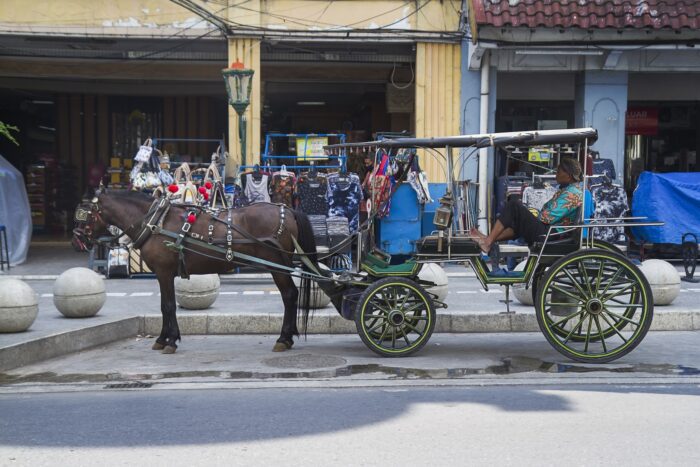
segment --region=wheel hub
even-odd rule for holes
[[[586,304],[586,309],[589,313],[597,315],[601,314],[604,308],[602,303],[601,300],[597,299],[590,299]]]
[[[388,320],[391,324],[395,326],[399,326],[403,324],[405,320],[405,316],[404,315],[401,311],[397,310],[393,310],[389,313],[388,318]]]

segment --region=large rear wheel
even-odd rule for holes
[[[583,362],[608,362],[621,357],[636,347],[648,332],[653,316],[653,299],[648,282],[639,269],[626,258],[614,252],[597,249],[587,249],[570,254],[554,263],[545,273],[538,285],[538,293],[535,303],[537,320],[541,330],[551,345],[558,351],[569,358]]]

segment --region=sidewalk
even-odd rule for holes
[[[161,325],[157,284],[154,279],[138,280],[107,281],[108,296],[107,303],[95,317],[84,319],[66,319],[54,308],[51,296],[52,278],[71,267],[86,266],[87,254],[73,252],[68,245],[50,245],[33,246],[26,263],[10,270],[10,276],[24,279],[40,294],[39,315],[31,328],[25,333],[0,334],[0,372],[127,338],[159,335]],[[222,276],[222,290],[241,287],[241,283],[253,284],[247,287],[263,290],[236,292],[223,293],[211,309],[200,311],[177,310],[178,320],[182,335],[218,335],[263,334],[278,335],[282,325],[282,312],[274,286],[264,274]],[[438,310],[437,333],[539,332],[533,308],[520,305],[515,301],[510,308],[516,313],[504,314],[505,306],[497,301],[505,297],[499,288],[487,293],[477,293],[478,286],[464,267],[449,267],[450,293],[447,301],[449,308]],[[691,331],[700,329],[700,285],[683,283],[682,292],[672,306],[655,307],[653,331]],[[331,306],[314,312],[309,330],[310,334],[356,334],[354,322],[344,320]],[[110,288],[118,285],[129,292],[110,292]],[[473,287],[473,290],[456,290],[462,287]]]

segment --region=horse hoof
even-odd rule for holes
[[[276,342],[274,346],[273,347],[273,352],[282,352],[291,349],[293,344],[281,342]]]
[[[176,352],[176,348],[175,346],[167,345],[166,347],[165,345],[162,351],[163,354],[173,354]]]
[[[152,350],[163,350],[165,346],[165,345],[156,341],[152,346]]]

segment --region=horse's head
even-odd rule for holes
[[[99,198],[100,194],[99,189],[91,201],[82,203],[77,206],[74,215],[74,221],[75,227],[73,230],[73,237],[71,242],[74,248],[78,251],[89,251],[93,246],[96,239],[108,232],[108,226],[101,217],[102,211]]]

